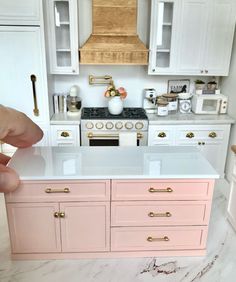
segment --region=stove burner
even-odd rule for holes
[[[144,120],[148,119],[146,115],[145,110],[142,108],[134,108],[128,107],[130,108],[124,108],[121,114],[117,115],[113,115],[109,113],[108,108],[104,107],[93,107],[95,108],[90,107],[82,108],[81,119],[146,119]]]

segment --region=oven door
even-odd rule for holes
[[[119,134],[114,132],[107,132],[109,131],[103,132],[99,131],[93,132],[84,131],[86,132],[82,132],[82,146],[119,146]],[[147,145],[147,135],[146,131],[145,133],[141,132],[143,133],[137,133],[137,146],[142,146]]]

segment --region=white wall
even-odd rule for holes
[[[77,84],[80,88],[80,95],[82,99],[82,106],[107,106],[107,99],[103,97],[103,93],[105,92],[106,86],[90,86],[88,83],[88,77],[90,74],[95,75],[112,75],[115,83],[116,87],[122,86],[125,87],[128,92],[128,96],[125,101],[124,106],[131,106],[135,107],[142,106],[142,93],[144,88],[155,88],[159,94],[163,94],[167,92],[167,87],[168,79],[185,79],[186,77],[176,76],[176,77],[151,76],[147,75],[147,66],[92,66],[80,65],[80,74],[73,76],[60,75],[54,76],[54,87],[53,91],[56,93],[67,93],[72,85]],[[80,46],[82,46],[88,38],[92,30],[92,17],[91,13],[92,9],[91,0],[78,0],[79,12],[79,34]],[[137,29],[139,37],[145,44],[148,48],[149,42],[150,8],[151,0],[138,0],[138,18]],[[187,77],[192,82],[191,89],[193,86],[194,77]]]
[[[230,69],[229,76],[227,77],[223,77],[221,81],[221,87],[222,93],[228,96],[229,98],[229,105],[228,114],[236,120],[236,36],[235,34],[232,53]],[[236,144],[236,127],[234,124],[232,127],[229,145],[228,155],[227,159],[226,168],[226,177],[229,181],[231,180],[231,176],[233,163],[233,154],[231,150],[230,151],[230,147],[232,144]]]

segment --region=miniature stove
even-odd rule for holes
[[[119,146],[119,132],[137,132],[137,145],[147,145],[147,141],[148,119],[144,109],[142,108],[124,108],[121,114],[117,115],[113,115],[109,113],[108,108],[102,107],[97,107],[93,108],[87,107],[82,109],[81,118],[81,141],[82,145],[89,146]]]

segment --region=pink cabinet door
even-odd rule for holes
[[[108,202],[76,203],[70,202],[72,203],[60,203],[60,212],[64,214],[64,218],[60,218],[61,225],[62,247],[62,252],[91,252],[108,251],[110,242],[109,243],[110,233],[110,208]]]
[[[58,219],[54,217],[54,213],[59,211],[59,205],[55,203],[14,203],[10,204],[7,204],[7,209],[11,242],[12,249],[12,253],[40,253],[61,252],[60,233],[60,228]]]

